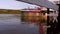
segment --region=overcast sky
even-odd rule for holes
[[[48,0],[51,1],[60,1],[58,0]]]
[[[30,8],[33,8],[36,7],[36,5],[27,4],[28,3],[20,2],[15,0],[0,0],[0,9],[23,9],[23,8],[27,8],[30,7]],[[50,0],[51,1],[51,0]],[[53,1],[54,1],[54,0]],[[56,0],[55,0],[56,1]]]
[[[33,8],[37,5],[33,5],[22,2],[19,2],[15,0],[0,0],[0,9],[21,9],[31,7],[29,8]]]

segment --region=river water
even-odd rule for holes
[[[23,24],[21,21],[20,14],[0,14],[0,34],[39,34],[39,26],[34,24],[34,23],[29,24],[25,24],[25,21]]]

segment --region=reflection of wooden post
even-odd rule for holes
[[[39,26],[39,34],[45,34],[43,27],[43,25],[40,21]]]
[[[39,34],[45,34],[43,27],[43,24],[40,23],[39,26]]]

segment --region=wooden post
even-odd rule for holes
[[[47,16],[47,26],[49,26],[49,16]],[[49,8],[47,8],[47,14],[49,14]]]
[[[47,16],[47,26],[49,26],[49,16]],[[47,14],[49,14],[49,8],[47,8]],[[49,28],[47,28],[47,34],[49,34]]]

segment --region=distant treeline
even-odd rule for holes
[[[19,10],[12,10],[0,9],[0,14],[20,14],[22,12]]]

